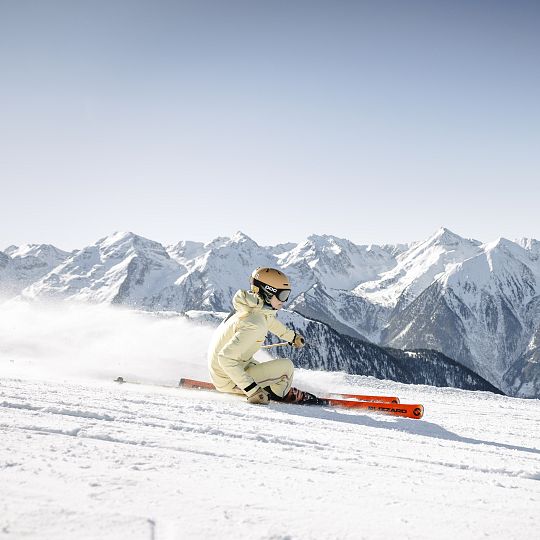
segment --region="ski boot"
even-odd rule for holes
[[[283,402],[292,403],[303,405],[322,405],[326,404],[326,401],[306,391],[303,391],[292,386],[288,393],[283,397]]]

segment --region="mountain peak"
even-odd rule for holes
[[[318,244],[336,244],[349,243],[349,240],[337,237],[333,235],[329,235],[325,234],[321,235],[315,234],[311,234],[307,240],[313,243]]]
[[[23,259],[27,257],[33,257],[51,266],[55,266],[69,257],[70,253],[62,250],[50,244],[24,244],[20,246],[11,246],[4,251],[12,258]]]
[[[92,246],[84,249],[89,250],[93,250],[97,249],[105,258],[113,258],[117,259],[123,257],[128,256],[128,254],[144,254],[151,257],[155,256],[159,257],[170,258],[164,246],[158,242],[138,235],[129,231],[118,231],[108,236],[99,240]]]
[[[220,236],[215,238],[209,242],[204,245],[204,249],[219,249],[231,247],[236,248],[241,245],[244,248],[259,248],[258,244],[252,239],[241,231],[237,231],[232,237]]]
[[[115,231],[114,233],[99,240],[98,243],[104,247],[108,247],[119,244],[134,240],[138,236],[133,233],[128,231]]]
[[[316,252],[331,252],[335,255],[338,255],[343,252],[351,252],[360,246],[357,246],[349,240],[331,235],[320,235],[314,234],[309,236],[305,242],[302,245],[308,248],[314,248]]]
[[[440,227],[428,240],[428,242],[435,242],[441,244],[454,244],[465,240],[464,238],[458,235],[445,227]]]
[[[412,249],[414,249],[420,246],[441,246],[445,247],[468,246],[474,246],[479,247],[483,244],[476,240],[469,238],[464,238],[445,227],[440,227],[437,231],[426,240],[413,244]]]
[[[246,243],[253,244],[257,245],[255,241],[241,231],[237,231],[230,239],[231,243]]]
[[[503,237],[499,237],[498,239],[492,242],[487,243],[483,246],[486,253],[503,253],[511,255],[515,257],[524,256],[528,257],[530,252],[525,248],[517,243]]]
[[[516,244],[512,241],[504,237],[500,237],[495,241],[495,245],[503,247],[506,247],[511,245],[515,245]]]
[[[313,234],[309,236],[308,236],[307,240],[314,242],[328,242],[328,240],[333,238],[332,236],[324,234],[322,235],[317,234]]]

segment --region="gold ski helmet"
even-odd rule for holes
[[[259,267],[251,274],[251,291],[258,294],[269,304],[271,297],[275,295],[281,302],[287,301],[291,293],[291,289],[288,277],[278,269],[265,267]]]

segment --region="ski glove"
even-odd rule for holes
[[[269,404],[269,395],[267,391],[260,387],[258,387],[256,391],[247,398],[248,403],[257,404]]]
[[[289,343],[292,345],[296,348],[301,348],[305,346],[305,339],[302,335],[295,333],[293,340]]]

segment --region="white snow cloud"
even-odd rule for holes
[[[0,375],[25,375],[56,379],[60,378],[109,379],[119,375],[149,382],[174,384],[182,376],[208,379],[206,364],[206,349],[213,328],[187,321],[184,317],[169,314],[165,316],[134,311],[124,308],[105,305],[93,305],[71,302],[30,302],[19,300],[12,300],[0,304]]]

